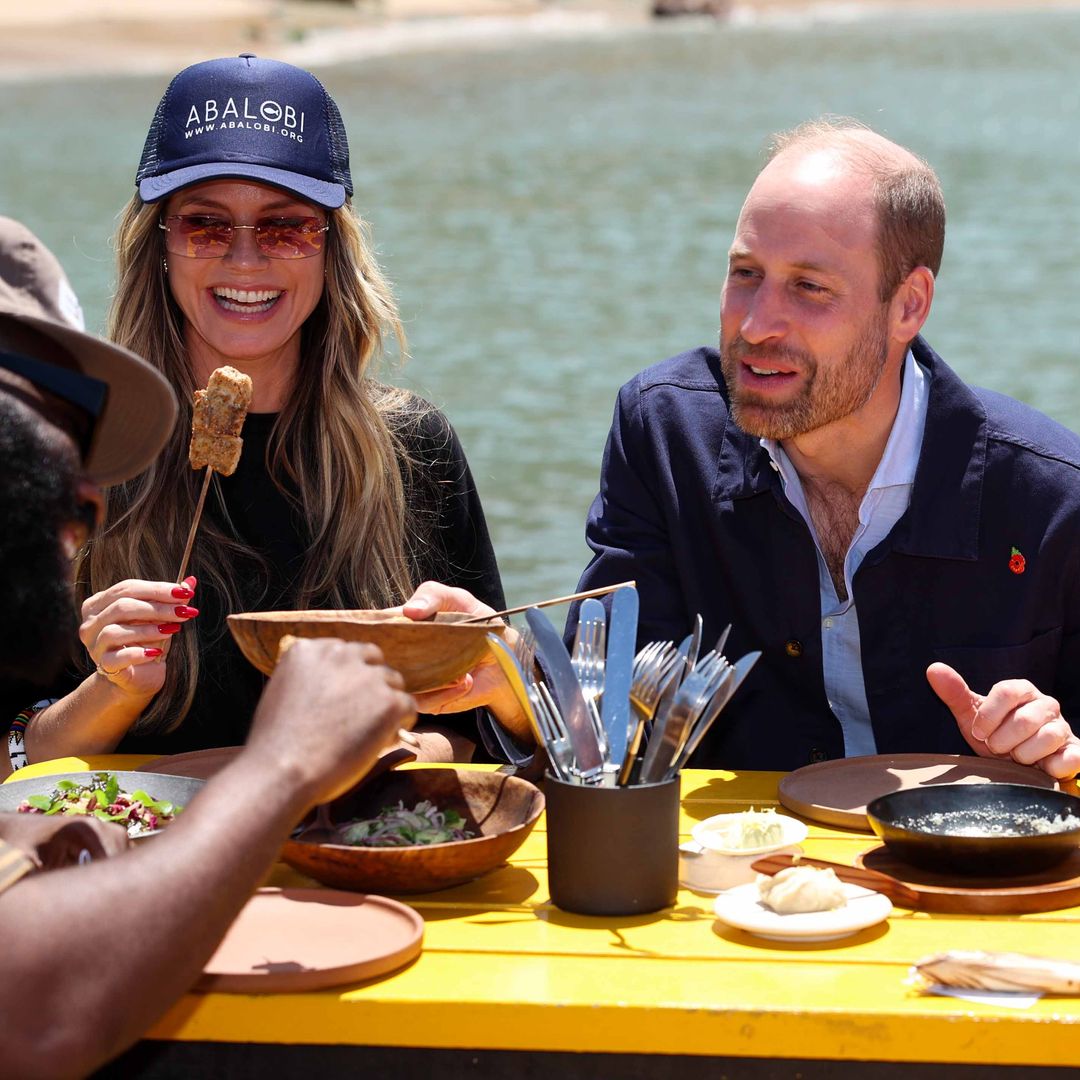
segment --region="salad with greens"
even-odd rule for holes
[[[438,844],[474,838],[475,833],[464,828],[465,819],[454,810],[440,811],[430,801],[422,800],[412,810],[406,809],[402,800],[396,806],[383,808],[375,818],[353,821],[338,827],[338,841],[344,845],[366,847],[397,847]]]
[[[106,772],[93,773],[88,782],[80,783],[70,780],[60,780],[51,794],[31,795],[17,807],[19,813],[89,815],[126,826],[129,837],[137,837],[156,831],[173,819],[183,809],[171,802],[156,800],[142,789],[131,794],[121,791],[116,774]]]

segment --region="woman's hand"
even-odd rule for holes
[[[122,692],[133,697],[149,699],[162,688],[166,672],[165,658],[171,636],[180,632],[188,621],[198,615],[198,610],[191,606],[196,584],[195,577],[188,577],[180,584],[134,580],[122,581],[87,599],[82,606],[82,622],[78,633],[97,669],[98,676]]]
[[[531,729],[505,677],[493,656],[488,652],[474,668],[451,685],[416,695],[418,711],[425,714],[455,713],[478,707],[488,707],[501,725],[529,744],[532,740]],[[429,618],[441,611],[458,612],[473,616],[494,615],[494,610],[463,589],[451,587],[437,582],[429,581],[421,584],[400,610],[406,617],[418,620]],[[513,627],[506,627],[503,638],[512,647],[517,635]]]

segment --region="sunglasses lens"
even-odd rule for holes
[[[270,258],[284,259],[307,258],[318,254],[324,247],[325,230],[320,220],[314,217],[261,222],[256,226],[255,235],[260,250]]]
[[[236,232],[231,221],[206,215],[177,215],[168,217],[164,224],[166,231],[166,249],[171,253],[194,258],[220,258],[227,254]],[[255,240],[261,252],[269,258],[280,259],[308,258],[319,254],[325,246],[326,227],[320,218],[313,217],[264,220],[254,226]]]
[[[231,243],[233,231],[232,223],[227,220],[201,215],[173,216],[166,219],[166,247],[171,253],[196,258],[217,258],[225,255]]]

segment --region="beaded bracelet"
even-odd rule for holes
[[[59,699],[44,699],[21,711],[11,723],[8,732],[7,742],[8,752],[12,772],[19,770],[29,764],[25,746],[25,731],[32,719],[39,713]]]

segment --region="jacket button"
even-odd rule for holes
[[[786,655],[792,658],[797,658],[801,657],[803,650],[802,642],[797,639],[791,639],[786,642],[784,647]]]
[[[815,748],[810,751],[809,756],[809,763],[819,763],[828,760],[828,754],[823,750]]]

